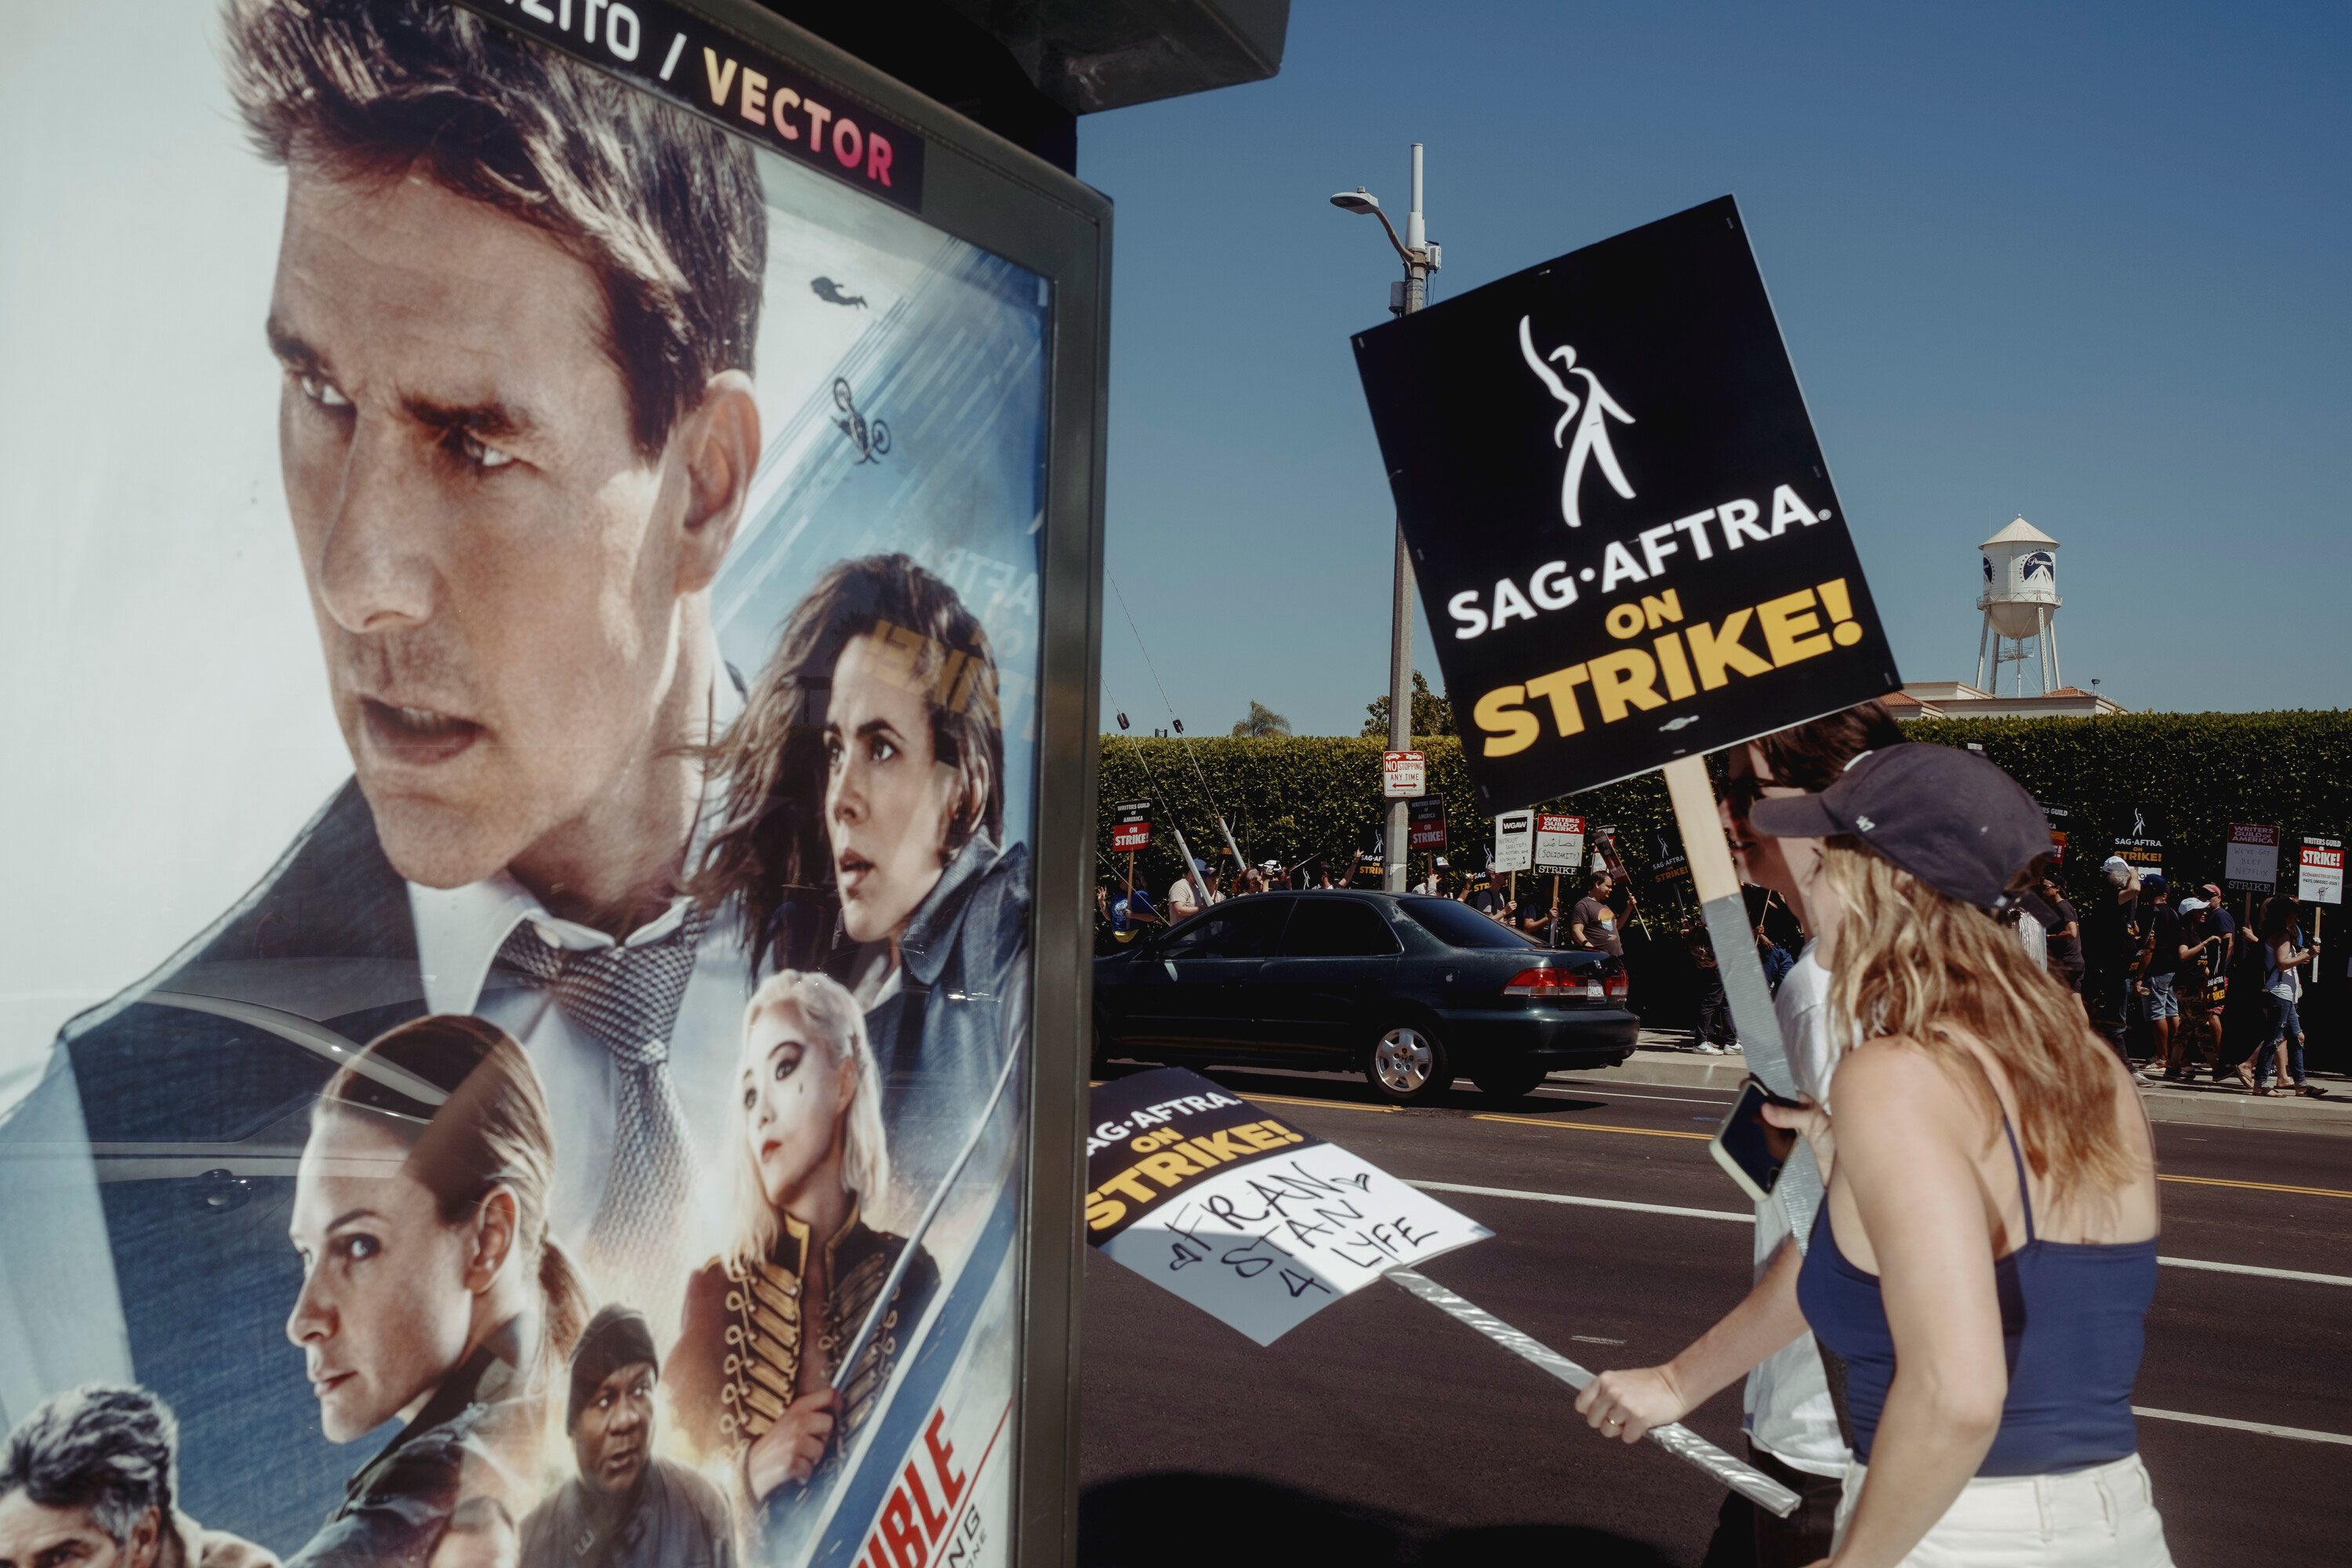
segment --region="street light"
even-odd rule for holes
[[[1370,215],[1379,218],[1392,246],[1410,271],[1413,259],[1380,205],[1378,198],[1360,186],[1356,191],[1337,193],[1329,198],[1332,205],[1344,211],[1359,215]]]
[[[1404,268],[1404,279],[1391,284],[1390,308],[1397,315],[1410,314],[1423,308],[1427,275],[1440,267],[1441,248],[1426,241],[1423,216],[1423,146],[1416,142],[1411,151],[1411,203],[1404,237],[1401,238],[1376,197],[1362,187],[1333,195],[1329,199],[1341,211],[1377,217]],[[1414,587],[1411,563],[1401,524],[1395,536],[1392,591],[1389,751],[1403,751],[1411,746],[1412,642]],[[1410,848],[1407,803],[1401,799],[1390,801],[1383,843],[1383,887],[1392,893],[1404,891]]]

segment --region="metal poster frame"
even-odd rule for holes
[[[941,236],[991,253],[1040,279],[1045,307],[1036,554],[1037,680],[1034,742],[1006,736],[1007,746],[1034,746],[1034,814],[1025,833],[1031,854],[1028,1072],[1014,1078],[1008,1063],[995,1081],[1026,1084],[1019,1152],[1025,1160],[1012,1286],[1016,1405],[999,1463],[1009,1463],[1013,1562],[1055,1568],[1076,1561],[1086,1055],[1091,967],[1071,960],[1090,947],[1099,658],[1111,203],[1073,177],[750,0],[640,0],[647,18],[660,12],[797,72],[872,126],[888,122],[904,177],[895,190],[868,164],[863,198],[908,213]],[[609,18],[636,8],[607,10],[606,42],[632,72],[551,32],[572,25],[568,4],[559,13],[535,0],[444,0],[540,45],[562,49],[635,90],[657,93],[772,157],[751,126],[693,101],[686,79],[640,61],[633,27],[629,55],[618,56]],[[24,1160],[0,1181],[0,1197],[47,1192],[21,1184],[53,1165],[72,1167],[59,1188],[79,1194],[97,1143],[84,1134],[82,1089],[73,1070],[46,1074],[39,1094],[11,1107],[0,1122],[26,1140],[1,1152]],[[302,1043],[316,1056],[349,1054],[350,1041],[309,1021],[245,1003],[173,995],[165,1003],[203,1016],[251,1021],[260,1030],[303,1033]],[[113,1011],[95,1008],[89,1030],[155,993],[152,978],[120,991]],[[223,1212],[244,1202],[244,1181],[226,1167],[201,1173],[218,1180]],[[54,1242],[68,1242],[80,1213],[37,1215]],[[0,1308],[22,1287],[30,1253],[17,1255],[16,1279],[0,1269]],[[60,1119],[28,1132],[20,1111],[35,1100]],[[859,1330],[870,1344],[893,1322],[878,1306]],[[70,1124],[67,1142],[41,1142],[39,1131]],[[837,126],[832,153],[855,146]],[[888,1291],[916,1253],[910,1247],[890,1278]],[[56,1060],[76,1041],[62,1034]]]
[[[677,0],[688,11],[805,71],[841,97],[918,133],[924,141],[920,199],[908,206],[924,224],[1023,266],[1050,285],[1046,473],[1040,554],[1040,642],[1032,963],[1032,1053],[1026,1121],[1028,1184],[1021,1224],[1019,1391],[1013,1479],[1017,1563],[1064,1564],[1076,1559],[1086,1059],[1080,1045],[1090,1016],[1090,966],[1047,961],[1046,955],[1087,951],[1096,778],[1112,203],[1087,184],[751,0]],[[692,107],[723,127],[728,118]]]
[[[1097,708],[1112,204],[1097,191],[749,0],[689,0],[687,6],[919,133],[928,142],[919,218],[948,234],[998,254],[1048,279],[1053,290],[1048,374],[1048,468],[1040,559],[1040,647],[1033,963],[1032,1065],[1027,1121],[1029,1184],[1022,1221],[1020,1388],[1014,1450],[1015,1561],[1029,1565],[1076,1562],[1086,1058],[1080,1045],[1090,1010],[1090,965],[1050,961],[1049,955],[1086,952],[1097,765]]]

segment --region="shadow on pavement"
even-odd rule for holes
[[[1090,1568],[1298,1568],[1299,1563],[1344,1563],[1355,1568],[1461,1568],[1501,1563],[1559,1562],[1589,1568],[1670,1568],[1670,1560],[1653,1546],[1597,1529],[1529,1524],[1444,1529],[1353,1508],[1304,1491],[1244,1477],[1165,1472],[1097,1483],[1083,1489],[1079,1505],[1077,1561]]]

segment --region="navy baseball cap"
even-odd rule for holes
[[[1856,757],[1841,779],[1819,795],[1761,799],[1751,807],[1748,818],[1756,830],[1770,837],[1817,837],[1852,836],[1877,855],[1948,897],[1989,910],[2003,910],[2016,900],[2011,887],[2053,847],[2047,819],[2034,798],[1996,764],[1963,749],[1906,742]]]

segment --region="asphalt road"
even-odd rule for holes
[[[1655,1448],[1603,1444],[1575,1417],[1566,1387],[1394,1287],[1378,1284],[1332,1306],[1265,1350],[1100,1256],[1087,1258],[1080,1561],[1095,1567],[1463,1562],[1698,1564],[1722,1495],[1706,1478]],[[2335,1283],[2170,1265],[2162,1269],[2135,1404],[2169,1542],[2182,1567],[2345,1562],[2352,1521],[2352,1176],[2344,1140],[2281,1131],[2158,1125],[2168,1258],[2337,1277]],[[1343,1079],[1221,1071],[1213,1076],[1406,1180],[1743,1215],[1748,1206],[1704,1147],[1727,1097],[1703,1089],[1609,1084],[1605,1074],[1556,1079],[1528,1106],[1502,1112],[1466,1088],[1431,1110],[1387,1110]],[[1722,1219],[1438,1190],[1496,1235],[1433,1262],[1423,1272],[1588,1367],[1648,1364],[1666,1358],[1737,1301],[1749,1282],[1750,1228]],[[1688,1425],[1734,1453],[1740,1447],[1737,1387],[1694,1414]],[[2336,1436],[2333,1442],[2144,1414],[2148,1411]]]

